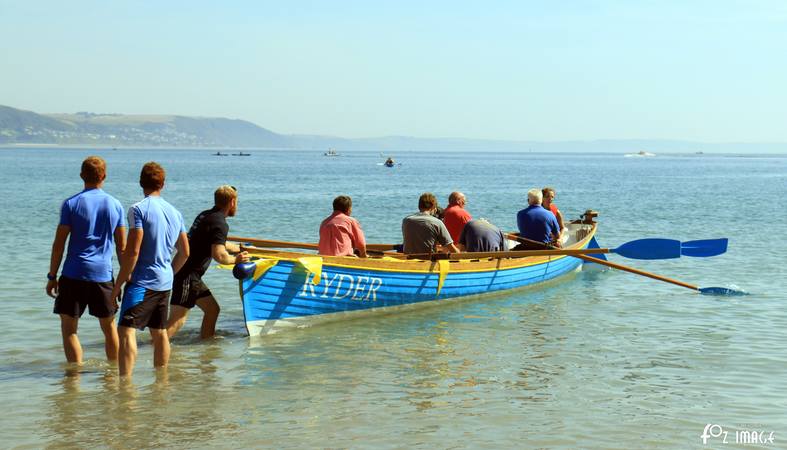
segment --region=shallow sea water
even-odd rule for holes
[[[215,157],[210,150],[86,150],[52,149],[0,149],[0,199],[2,203],[0,281],[0,399],[4,405],[2,448],[235,448],[240,447],[515,448],[734,448],[734,430],[774,431],[775,443],[762,447],[787,448],[787,328],[784,233],[787,216],[787,156],[683,155],[631,158],[610,154],[401,153],[393,155],[402,165],[385,169],[377,149],[325,159],[320,152],[251,151],[250,157]],[[50,249],[61,201],[81,189],[78,164],[90,153],[106,158],[110,171],[105,188],[127,207],[142,197],[137,181],[141,164],[156,159],[169,171],[164,197],[178,208],[189,223],[198,212],[211,206],[214,187],[229,182],[241,192],[238,216],[229,220],[232,235],[313,242],[335,195],[348,194],[370,242],[400,241],[400,218],[416,210],[418,194],[432,190],[443,203],[455,188],[466,192],[469,212],[511,230],[529,188],[551,185],[557,189],[556,202],[569,219],[590,208],[600,211],[598,239],[610,248],[645,236],[686,240],[729,237],[729,252],[719,257],[650,261],[610,259],[704,287],[735,285],[751,293],[742,297],[701,296],[687,289],[617,271],[583,271],[548,285],[433,308],[337,323],[259,339],[246,337],[235,281],[227,271],[210,270],[205,279],[223,306],[216,340],[199,341],[200,312],[192,313],[184,330],[174,339],[170,369],[154,372],[149,339],[143,332],[133,384],[122,384],[105,360],[97,321],[86,314],[79,325],[86,361],[78,370],[64,364],[57,319],[44,289]],[[727,444],[712,436],[704,446],[700,435],[709,423],[730,431]]]

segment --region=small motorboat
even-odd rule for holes
[[[643,150],[640,151],[636,153],[626,154],[623,156],[628,157],[653,157],[657,156],[653,153],[648,152]]]

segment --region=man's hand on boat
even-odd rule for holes
[[[235,262],[233,263],[237,264],[247,262],[250,260],[250,257],[248,253],[249,252],[244,251],[237,253],[235,256]]]
[[[234,264],[237,264],[250,261],[250,257],[247,251],[239,244],[234,244],[228,242],[224,244],[226,249],[229,254],[234,254]]]

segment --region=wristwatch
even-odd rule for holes
[[[50,273],[47,273],[47,278],[49,281],[53,281],[56,280],[57,276]]]

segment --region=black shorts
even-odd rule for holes
[[[118,325],[128,327],[136,328],[142,330],[146,327],[153,329],[166,329],[168,318],[168,298],[171,291],[156,291],[147,289],[133,283],[130,283],[126,285],[121,306],[121,312]]]
[[[115,300],[111,298],[111,293],[114,286],[114,281],[102,282],[95,282],[72,279],[61,275],[58,282],[58,294],[55,300],[53,313],[62,314],[76,318],[80,318],[88,306],[89,314],[98,318],[112,317],[117,311],[117,306]]]
[[[174,277],[172,293],[170,304],[179,306],[190,309],[194,307],[198,299],[210,296],[212,295],[211,291],[202,280],[200,275],[196,273],[190,273],[184,276],[179,274]]]

